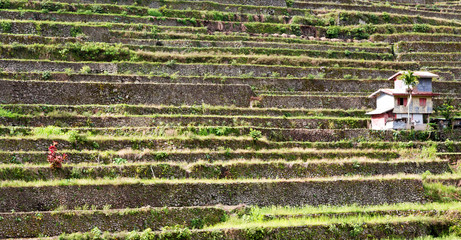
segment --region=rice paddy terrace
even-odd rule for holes
[[[448,97],[456,107],[461,100],[461,1],[392,0],[388,2],[351,0],[237,0],[233,1],[169,0],[74,0],[48,1],[0,0],[0,239],[54,238],[67,239],[458,239],[461,235],[461,192],[457,161],[461,155],[460,130],[420,131],[373,131],[366,128],[370,118],[364,114],[375,107],[375,100],[366,97],[377,89],[393,86],[386,78],[401,70],[428,70],[441,76],[434,84],[435,105],[441,105]],[[62,167],[51,168],[47,160],[47,149],[57,141],[58,153],[68,155]]]

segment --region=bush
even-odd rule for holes
[[[425,33],[429,32],[430,28],[427,24],[414,24],[413,27],[413,31],[416,32],[420,32]]]
[[[328,38],[337,38],[339,35],[340,31],[340,27],[338,26],[329,26],[326,33]]]
[[[155,17],[161,17],[163,16],[162,12],[157,9],[148,9],[148,12],[147,10],[148,15]]]
[[[261,131],[252,129],[250,129],[250,133],[248,134],[254,139],[252,140],[257,141],[260,137],[261,139],[262,135]]]
[[[80,143],[84,143],[88,141],[87,136],[83,134],[78,134],[78,132],[74,130],[68,132],[68,141],[74,144]]]
[[[80,27],[73,26],[70,30],[70,36],[75,37],[76,37],[81,34],[83,33]]]
[[[114,158],[113,160],[113,164],[119,165],[124,164],[128,163],[127,162],[127,159],[121,158]]]
[[[5,9],[10,7],[10,1],[8,0],[0,0],[0,9]]]
[[[47,80],[51,79],[51,73],[48,71],[46,71],[42,73],[42,78],[41,76],[42,80]]]
[[[82,67],[80,71],[82,74],[88,74],[92,72],[90,71],[92,71],[90,67],[85,65],[85,66]]]
[[[35,135],[40,136],[44,136],[48,137],[51,136],[63,135],[64,134],[61,129],[61,128],[53,126],[49,126],[45,127],[38,127],[33,129],[32,132]]]
[[[11,31],[12,27],[12,23],[10,22],[1,22],[0,25],[1,29],[3,33],[7,33]]]

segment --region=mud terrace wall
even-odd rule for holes
[[[0,88],[3,89],[0,101],[4,103],[47,104],[118,104],[122,103],[127,104],[178,105],[199,105],[203,104],[218,105],[233,105],[243,107],[248,107],[250,102],[250,97],[254,95],[251,89],[248,85],[210,85],[176,84],[118,84],[84,83],[65,83],[61,82],[52,84],[48,82],[0,81]]]
[[[406,179],[382,180],[352,180],[318,181],[248,182],[206,183],[167,183],[112,185],[83,185],[28,187],[2,187],[3,197],[0,203],[0,209],[4,212],[14,209],[20,211],[50,210],[62,205],[72,209],[85,204],[94,205],[100,208],[109,204],[114,208],[135,207],[141,205],[148,205],[153,207],[172,206],[206,206],[219,204],[228,205],[236,205],[243,204],[263,206],[279,205],[283,206],[288,205],[295,206],[329,204],[335,205],[350,204],[375,204],[409,202],[420,202],[424,200],[423,186],[421,180],[411,179]]]

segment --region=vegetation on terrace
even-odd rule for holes
[[[223,1],[127,0],[121,1],[95,0],[0,0],[0,112],[0,238],[115,239],[456,239],[461,237],[459,217],[461,197],[459,161],[461,150],[461,133],[454,120],[460,116],[460,55],[461,9],[456,1],[380,1],[255,0]],[[400,70],[429,70],[441,76],[433,84],[438,110],[432,117],[445,117],[453,122],[445,127],[433,125],[427,131],[373,131],[368,129],[366,113],[376,104],[366,96],[380,88],[393,87],[387,78]]]

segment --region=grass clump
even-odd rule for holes
[[[60,127],[50,126],[46,126],[48,127],[38,127],[33,129],[32,131],[33,135],[38,136],[48,137],[52,136],[56,136],[65,135],[65,134]]]
[[[148,11],[147,12],[149,16],[158,17],[162,17],[163,15],[161,11],[157,9],[148,9]]]
[[[460,188],[453,186],[448,186],[441,183],[425,183],[424,186],[424,190],[427,197],[431,200],[435,202],[444,202],[442,203],[457,201],[461,201],[461,188]]]

